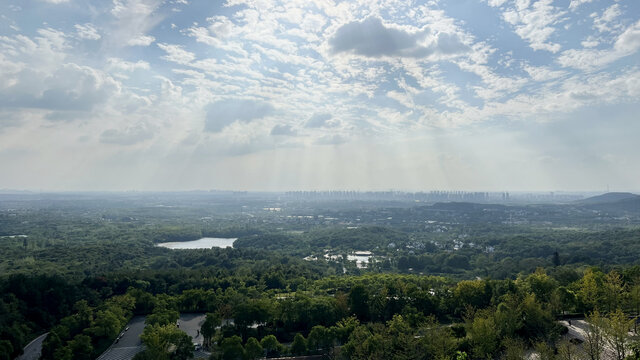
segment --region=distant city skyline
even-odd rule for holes
[[[640,120],[640,2],[633,0],[537,0],[409,1],[155,0],[6,0],[0,8],[0,188],[52,191],[171,191],[205,189],[277,191],[348,189],[356,190],[583,191],[640,191]]]

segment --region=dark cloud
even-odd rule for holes
[[[310,128],[335,127],[338,124],[337,121],[332,121],[333,115],[326,113],[316,113],[306,122],[305,127]]]
[[[370,17],[362,21],[357,21],[346,24],[339,28],[329,42],[333,53],[349,52],[368,57],[398,56],[405,57],[424,57],[436,53],[449,55],[467,51],[469,48],[461,40],[457,34],[438,33],[436,41],[427,46],[419,43],[428,35],[428,30],[412,33],[403,30],[385,26],[379,18]]]
[[[297,135],[297,132],[289,125],[282,125],[278,124],[273,127],[270,133],[273,136],[293,136]]]
[[[88,67],[71,64],[65,64],[49,76],[45,76],[33,70],[27,69],[19,73],[17,83],[0,92],[0,104],[7,107],[36,108],[53,110],[90,111],[98,104],[104,103],[120,89],[114,80],[95,70]]]
[[[334,36],[330,41],[330,44],[334,53],[350,52],[369,57],[396,56],[425,56],[431,52],[426,48],[418,46],[417,42],[422,37],[424,37],[424,33],[412,34],[399,29],[385,27],[380,18],[370,17],[360,22],[356,21],[344,25],[337,30]]]
[[[219,132],[227,126],[237,121],[246,122],[250,122],[256,119],[260,119],[273,113],[274,109],[272,105],[262,101],[233,99],[231,100],[225,100],[212,103],[206,106],[205,131],[212,132]]]

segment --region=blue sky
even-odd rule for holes
[[[210,0],[6,0],[0,7],[0,188],[59,190],[173,190],[206,189],[278,190],[300,189],[413,190],[605,190],[640,190],[639,112],[640,108],[640,2],[634,0],[466,0],[452,1]]]

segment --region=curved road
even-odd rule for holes
[[[15,360],[38,360],[41,354],[42,346],[44,340],[48,334],[48,332],[41,335],[35,339],[25,346],[23,350],[23,354]]]
[[[122,337],[118,342],[114,342],[97,360],[131,360],[136,354],[144,349],[144,345],[141,343],[140,336],[142,333],[145,326],[145,316],[136,316],[128,323],[127,327],[130,329],[123,332]]]

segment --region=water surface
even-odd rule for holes
[[[238,238],[212,238],[207,237],[196,240],[181,242],[172,242],[158,243],[157,246],[165,247],[171,249],[209,249],[215,247],[222,248],[233,247],[233,242]]]

